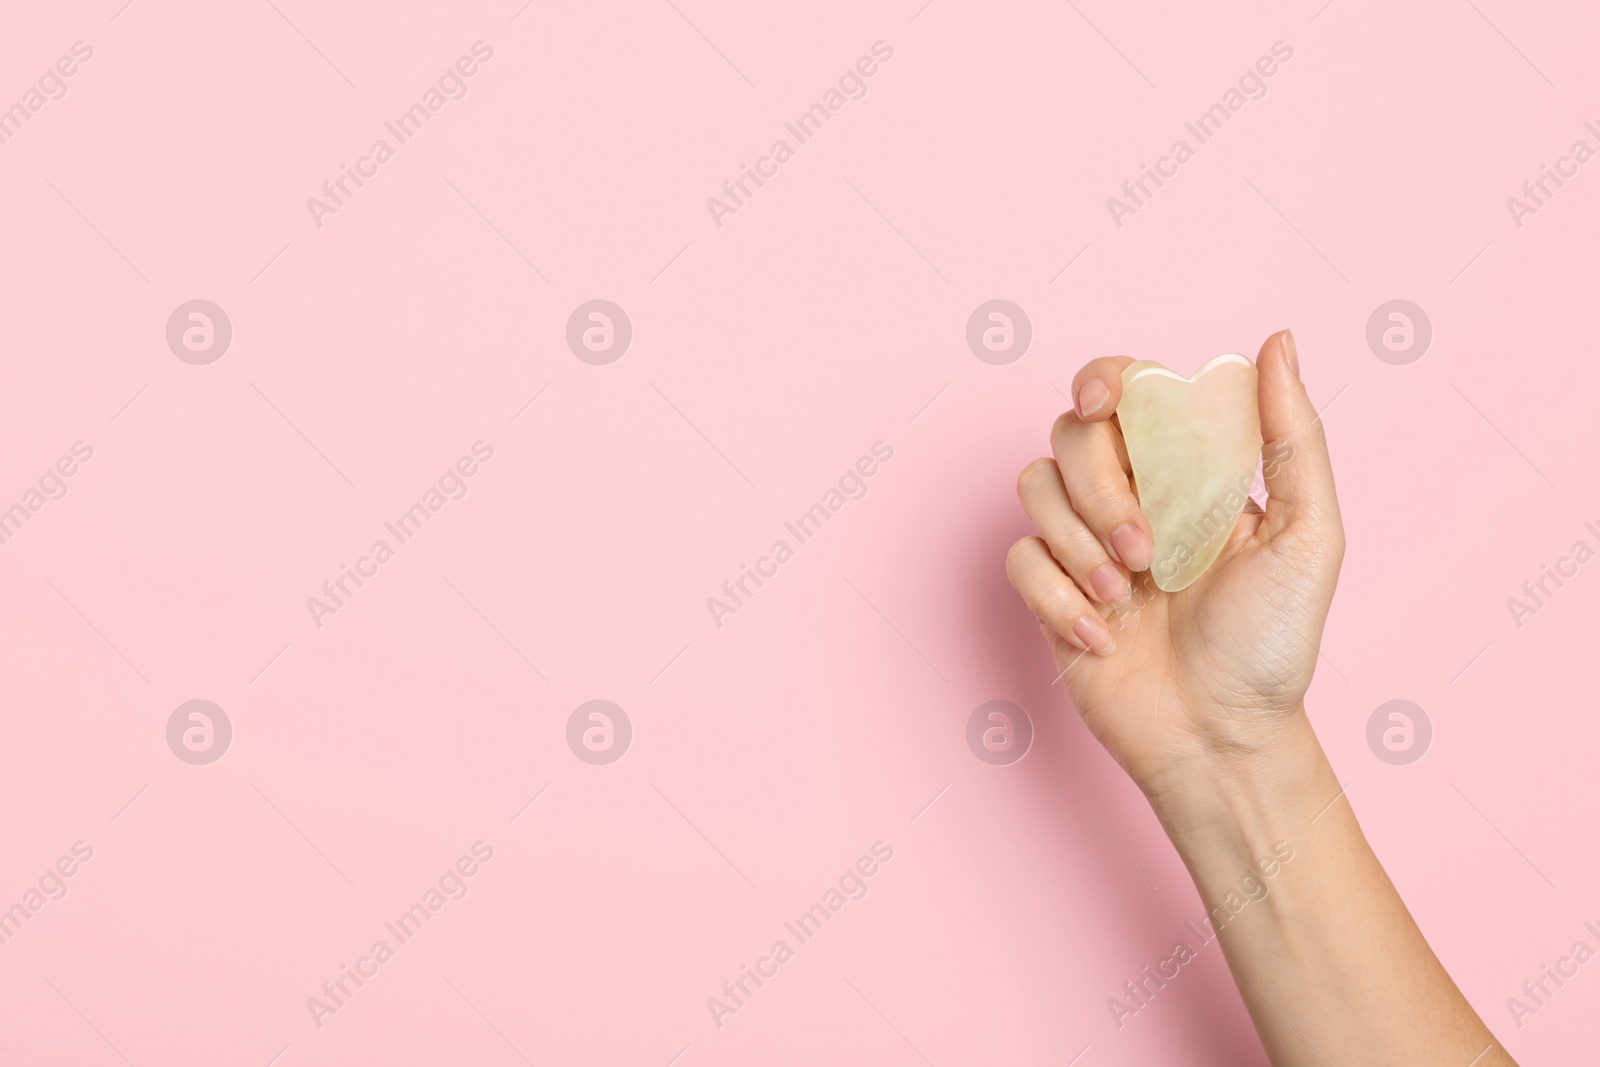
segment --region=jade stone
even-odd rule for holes
[[[1255,365],[1244,356],[1229,353],[1213,358],[1188,379],[1154,361],[1135,361],[1123,371],[1123,393],[1116,412],[1132,469],[1134,489],[1155,536],[1151,574],[1161,590],[1176,593],[1197,581],[1216,562],[1248,500],[1262,448]]]

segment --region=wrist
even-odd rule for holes
[[[1230,745],[1225,749],[1207,751],[1167,770],[1160,781],[1149,783],[1144,790],[1169,837],[1191,867],[1201,858],[1246,863],[1253,856],[1270,852],[1277,842],[1303,834],[1309,824],[1339,794],[1340,786],[1302,708],[1273,723],[1268,733],[1247,745]]]

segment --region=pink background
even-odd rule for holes
[[[78,840],[94,855],[0,950],[0,1061],[33,1064],[627,1063],[1246,1064],[1264,1060],[1214,944],[1120,1030],[1105,1004],[1203,910],[1142,798],[1081,727],[1003,570],[1004,549],[1028,528],[1012,493],[1084,360],[1124,352],[1187,369],[1292,325],[1313,399],[1324,406],[1351,543],[1310,706],[1354,807],[1438,954],[1508,1048],[1529,1064],[1592,1056],[1600,963],[1517,1028],[1504,1002],[1600,920],[1593,637],[1600,564],[1589,564],[1519,629],[1505,604],[1600,519],[1592,317],[1600,162],[1590,163],[1519,229],[1505,203],[1600,119],[1592,5],[1348,0],[1214,5],[811,3],[764,9],[714,0],[317,5],[300,0],[99,0],[7,7],[0,39],[0,106],[10,106],[81,39],[94,55],[0,150],[4,227],[0,507],[15,505],[81,439],[94,455],[0,550],[5,741],[0,769],[0,907],[10,907]],[[481,39],[494,58],[335,215],[314,226],[305,202]],[[705,604],[880,439],[894,458],[720,630]],[[480,439],[495,457],[321,629],[305,604]],[[705,1004],[880,839],[894,859],[720,1029]],[[1278,40],[1294,58],[1135,215],[1115,226],[1106,204]],[[713,224],[706,203],[880,39],[894,56],[737,214]],[[320,1029],[305,1005],[479,839],[494,857]],[[1037,734],[1021,762],[991,767],[964,740],[972,709],[998,698],[1026,708]],[[567,316],[596,297],[624,307],[635,337],[620,362],[590,366],[566,347]],[[1392,698],[1420,704],[1435,730],[1425,759],[1392,767],[1367,748],[1367,717]],[[168,315],[197,297],[225,309],[235,336],[220,362],[190,366],[166,346]],[[1421,361],[1390,366],[1366,345],[1367,317],[1392,298],[1421,305],[1435,334]],[[592,698],[625,708],[634,738],[620,762],[590,766],[566,745],[567,717]],[[967,316],[996,297],[1022,306],[1035,334],[1020,361],[985,364],[966,345]],[[167,747],[168,716],[194,698],[225,709],[234,737],[221,761],[193,767]]]

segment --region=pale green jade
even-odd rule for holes
[[[1116,410],[1132,470],[1134,489],[1155,536],[1151,572],[1156,585],[1165,592],[1181,591],[1199,579],[1216,561],[1248,499],[1262,447],[1257,398],[1257,367],[1241,354],[1223,354],[1209,361],[1188,379],[1153,361],[1135,361],[1123,371],[1123,396]]]

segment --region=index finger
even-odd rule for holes
[[[1072,392],[1074,406],[1080,419],[1086,422],[1099,422],[1110,418],[1120,401],[1122,386],[1122,371],[1135,360],[1127,356],[1096,358],[1083,367],[1074,378]]]

